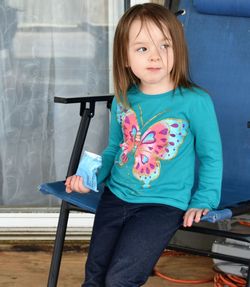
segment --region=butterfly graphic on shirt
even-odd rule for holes
[[[162,160],[172,160],[177,154],[179,148],[183,142],[186,135],[187,135],[188,123],[186,120],[173,118],[167,118],[159,121],[150,126],[142,135],[141,133],[136,115],[136,114],[131,108],[125,109],[122,105],[118,105],[117,118],[122,128],[124,142],[120,144],[122,151],[119,160],[119,165],[122,166],[127,163],[129,153],[134,153],[134,163],[132,171],[134,177],[143,183],[143,187],[149,187],[151,181],[155,180],[160,174]]]

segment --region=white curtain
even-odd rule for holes
[[[93,1],[79,0],[54,0],[50,1],[36,0],[0,0],[0,205],[5,207],[18,206],[44,206],[48,207],[58,205],[57,201],[40,194],[36,186],[43,182],[61,180],[65,178],[68,163],[79,121],[79,105],[72,105],[54,104],[53,100],[54,96],[63,97],[78,97],[108,93],[110,68],[109,57],[109,32],[110,4],[108,0],[97,0]],[[105,104],[98,104],[96,114],[91,126],[85,149],[94,152],[100,153],[106,144],[106,139],[108,128],[108,113]]]

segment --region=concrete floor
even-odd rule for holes
[[[21,251],[17,251],[12,248],[0,248],[0,286],[5,287],[47,287],[47,279],[51,256],[51,250],[43,251],[24,251],[20,248]],[[194,280],[213,278],[212,263],[212,259],[189,255],[182,255],[180,256],[165,256],[161,257],[156,267],[161,272],[171,277],[179,279],[196,279]],[[83,272],[86,259],[86,251],[82,250],[77,251],[68,251],[64,252],[62,262],[58,284],[58,287],[80,287],[84,275]],[[189,283],[180,284],[172,283],[156,276],[152,276],[144,286],[147,287],[176,287],[185,286],[208,287],[213,287],[213,282],[202,284],[187,284]]]

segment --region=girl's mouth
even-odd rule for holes
[[[158,71],[162,68],[156,67],[149,67],[146,69],[153,72]]]

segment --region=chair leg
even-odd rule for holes
[[[63,249],[65,238],[68,220],[69,214],[69,210],[65,201],[62,201],[60,212],[57,229],[54,246],[51,262],[49,274],[47,287],[56,287],[58,279],[61,261]]]
[[[248,265],[248,270],[246,282],[246,287],[250,287],[250,261]]]

